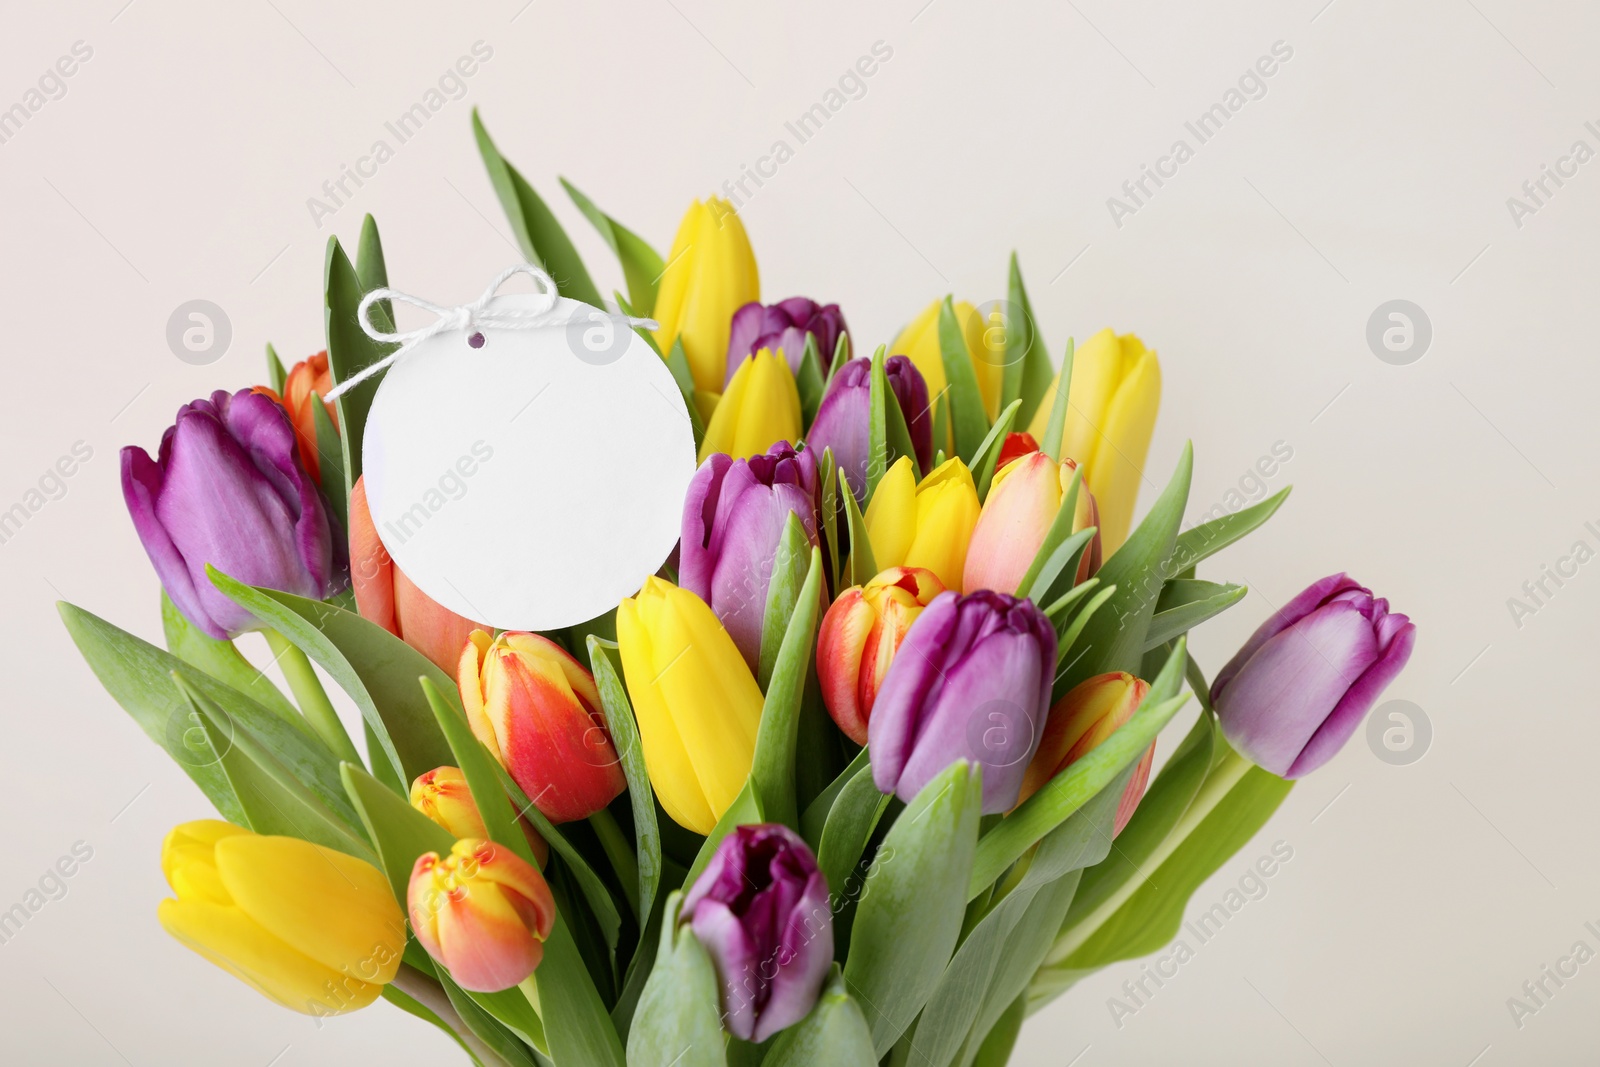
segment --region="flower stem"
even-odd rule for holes
[[[638,869],[634,851],[609,809],[603,808],[590,816],[589,821],[597,834],[608,859],[622,884],[623,890],[635,918],[642,920],[639,911]]]
[[[441,985],[420,971],[403,963],[391,984],[437,1016],[460,1040],[483,1067],[509,1067],[506,1061],[481,1040],[461,1019]]]
[[[266,629],[265,637],[305,718],[317,735],[337,758],[361,766],[364,762],[341,722],[304,652],[275,630]]]

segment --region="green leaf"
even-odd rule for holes
[[[1249,590],[1245,586],[1225,583],[1221,584],[1191,579],[1172,579],[1165,583],[1158,599],[1145,639],[1144,650],[1156,648],[1220,613],[1243,598]]]
[[[345,466],[343,442],[327,411],[321,396],[315,391],[310,395],[320,470],[323,474],[321,490],[332,511],[337,523],[337,536],[347,537],[349,529],[348,508],[348,493],[343,483],[342,473]]]
[[[983,400],[961,326],[955,315],[951,299],[947,295],[941,306],[938,329],[940,349],[948,386],[947,393],[953,420],[955,450],[971,467],[989,427]]]
[[[869,499],[885,471],[902,456],[910,458],[914,478],[920,482],[922,474],[904,413],[888,382],[886,370],[886,347],[880,345],[872,358],[869,381],[869,443],[865,493],[861,499]]]
[[[511,225],[512,232],[528,261],[544,268],[555,281],[560,295],[597,307],[603,307],[603,299],[590,277],[574,245],[545,203],[526,180],[499,152],[474,107],[472,118],[474,135],[493,186]]]
[[[455,766],[459,768],[466,779],[489,839],[509,848],[528,864],[537,867],[538,862],[525,835],[516,821],[517,815],[501,785],[498,763],[472,731],[457,699],[448,700],[430,678],[423,677],[418,680],[425,697],[453,753]]]
[[[749,781],[766,819],[794,826],[799,822],[795,790],[795,758],[801,700],[812,661],[813,642],[821,598],[821,558],[819,549],[809,546],[809,567],[786,626],[766,690]]]
[[[358,307],[367,289],[335,236],[329,236],[324,263],[324,322],[330,373],[335,384],[345,382],[396,349],[396,345],[379,343],[366,335],[357,317]],[[342,435],[349,446],[343,449],[346,494],[361,475],[361,451],[367,414],[383,376],[379,375],[365,381],[339,396],[336,401]],[[382,307],[374,307],[369,313],[369,320],[377,329],[393,332],[393,320]],[[323,477],[332,479],[332,472],[325,472]]]
[[[1116,592],[1117,586],[1108,586],[1099,589],[1072,617],[1071,621],[1060,632],[1058,643],[1057,666],[1065,661],[1068,654],[1075,646],[1083,631],[1104,605]],[[1061,671],[1053,684],[1052,704],[1070,688],[1064,682],[1066,671]]]
[[[1174,571],[1180,571],[1190,568],[1257,529],[1273,516],[1290,494],[1292,486],[1287,486],[1276,494],[1252,506],[1190,528],[1179,535],[1173,557]]]
[[[822,835],[833,805],[844,789],[869,762],[869,751],[862,747],[848,765],[806,808],[800,821],[800,833],[814,851],[819,848]]]
[[[1170,483],[1130,537],[1096,573],[1103,586],[1117,587],[1105,610],[1099,611],[1083,631],[1084,652],[1058,681],[1063,691],[1090,676],[1117,670],[1138,671],[1154,606],[1168,576],[1179,524],[1189,489],[1193,458],[1191,446],[1186,444]]]
[[[949,435],[950,410],[948,385],[946,389],[931,401],[934,410],[933,437],[936,453],[933,466],[935,470],[947,459],[947,451],[951,446]]]
[[[265,348],[269,385],[281,397],[285,389],[287,374],[285,369],[272,344],[268,342]]]
[[[628,314],[649,318],[653,313],[660,279],[664,271],[664,260],[644,239],[603,212],[584,194],[565,178],[558,179],[574,203],[596,229],[619,260],[629,292],[629,303],[634,310]]]
[[[1004,1010],[984,1038],[972,1062],[973,1067],[1004,1067],[1009,1061],[1025,1017],[1026,997],[1019,994]]]
[[[654,905],[662,870],[662,853],[653,792],[644,758],[636,720],[625,688],[610,657],[610,652],[619,646],[591,635],[587,641],[589,660],[601,702],[602,713],[626,778],[634,825],[640,916],[649,916]]]
[[[1082,469],[1075,469],[1069,486],[1061,498],[1051,525],[1033,560],[1018,585],[1017,595],[1027,595],[1039,603],[1046,602],[1044,598],[1059,571],[1042,586],[1036,584],[1048,564],[1053,562],[1063,568],[1067,559],[1052,560],[1056,551],[1073,536],[1077,499],[1082,487]]]
[[[1029,847],[1068,818],[1140,757],[1188,696],[1173,696],[1185,662],[1186,646],[1181,638],[1173,655],[1132,717],[1100,744],[1059,773],[985,834],[979,843],[967,895],[972,900],[1004,873]]]
[[[1098,582],[1097,578],[1089,578],[1081,583],[1075,583],[1081,560],[1097,532],[1096,528],[1090,527],[1072,534],[1059,542],[1047,556],[1036,556],[1033,566],[1039,567],[1031,581],[1019,595],[1024,595],[1042,605],[1056,605],[1062,597],[1069,595],[1089,582]]]
[[[666,359],[666,363],[683,397],[692,429],[696,450],[702,442],[706,428],[695,400],[695,388],[692,373],[679,336],[675,339],[671,350]]]
[[[1075,354],[1075,340],[1069,337],[1056,380],[1055,394],[1044,438],[1040,449],[1053,460],[1059,463],[1061,459],[1062,444],[1069,404],[1071,380]]]
[[[534,1033],[520,1037],[512,1028],[504,1024],[483,1003],[491,999],[503,1004],[507,999],[504,994],[509,993],[521,1002],[522,1008],[531,1013],[531,1009],[522,994],[514,988],[497,994],[470,993],[464,990],[441,967],[438,977],[447,997],[461,1019],[478,1038],[509,1065],[520,1067],[536,1067],[537,1063],[524,1042],[535,1035],[543,1042],[543,1031],[536,1014],[532,1015],[531,1023],[535,1026]]]
[[[877,854],[858,905],[844,975],[847,986],[867,1016],[876,1055],[885,1055],[915,1018],[934,989],[957,944],[962,925],[982,803],[981,769],[975,764],[959,760],[927,784],[896,819]]]
[[[805,336],[805,344],[796,378],[796,385],[801,404],[802,419],[801,426],[810,428],[825,395],[824,381],[814,334],[807,332]]]
[[[985,500],[992,483],[1000,453],[1016,419],[1021,405],[1020,401],[1012,400],[1002,411],[998,419],[983,440],[975,456],[972,471],[975,477],[977,493],[980,503]]]
[[[819,463],[822,481],[821,488],[821,510],[819,516],[819,535],[827,548],[828,572],[828,589],[839,589],[840,567],[839,553],[840,545],[838,483],[839,470],[833,459],[831,447],[823,448]]]
[[[299,711],[265,674],[247,660],[231,641],[215,639],[199,630],[180,611],[163,590],[161,594],[161,615],[167,648],[174,655],[292,722],[304,724]]]
[[[382,987],[381,997],[398,1008],[434,1026],[457,1044],[466,1055],[472,1056],[471,1050],[455,1031],[430,1009],[391,982]],[[474,1057],[472,1061],[475,1065],[481,1062]]]
[[[1006,322],[1005,372],[1002,384],[1002,405],[1016,399],[1022,402],[1017,418],[1019,425],[1030,425],[1053,374],[1046,344],[1039,330],[1038,322],[1023,283],[1017,256],[1013,250],[1009,266],[1009,301],[1013,315],[1022,320],[1016,324]]]
[[[550,1058],[557,1064],[580,1064],[590,1067],[626,1067],[621,1042],[590,976],[565,918],[558,912],[550,935],[545,942],[543,961],[531,980],[536,985],[549,1046]]]
[[[627,1056],[628,1067],[723,1067],[726,1063],[721,1015],[721,986],[708,953],[686,925],[678,925],[682,894],[675,892],[669,897],[655,963],[636,1010],[628,1037]]]
[[[355,270],[364,292],[368,292],[389,286],[385,261],[378,229],[374,217],[369,213],[364,216],[358,240]],[[376,303],[386,317],[393,322],[392,303],[387,299]]]
[[[778,1034],[761,1063],[763,1067],[875,1067],[877,1062],[870,1029],[860,1007],[850,995],[836,964],[814,1007],[806,1017]]]
[[[768,688],[781,646],[787,632],[788,623],[795,610],[800,589],[808,574],[812,546],[800,519],[792,512],[788,515],[773,558],[763,621],[758,663],[757,680],[764,693]]]
[[[455,683],[430,661],[389,632],[357,614],[332,605],[265,588],[247,586],[211,567],[207,570],[217,588],[281,634],[325,670],[358,707],[402,781],[408,783],[424,772],[451,763],[451,751],[423,694],[416,684],[417,677],[428,677],[445,692],[455,692]]]
[[[874,782],[870,765],[864,762],[839,793],[829,809],[816,851],[818,864],[834,897],[841,900],[849,895],[846,889],[872,835],[892,799],[891,795],[880,793]]]
[[[824,384],[824,396],[826,392],[826,388],[831,385],[833,378],[850,358],[850,340],[848,332],[841,332],[838,338],[828,366]]]
[[[850,585],[860,585],[871,579],[878,571],[861,508],[852,492],[845,491],[839,494],[845,511],[851,549],[848,570],[848,581]],[[848,482],[843,468],[839,468],[839,479],[841,486],[848,487]]]

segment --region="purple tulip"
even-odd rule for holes
[[[824,448],[832,448],[835,463],[844,469],[858,501],[864,499],[869,448],[871,359],[861,358],[847,362],[836,374],[807,435],[808,446],[820,455]],[[886,359],[885,368],[888,383],[908,427],[917,462],[924,473],[931,469],[933,458],[932,422],[926,382],[912,361],[903,354]]]
[[[189,621],[212,637],[224,639],[259,626],[254,617],[215,588],[204,572],[208,563],[242,582],[324,600],[348,585],[347,547],[316,485],[300,463],[293,426],[281,406],[268,396],[246,390],[231,395],[221,391],[183,406],[162,438],[157,460],[136,445],[121,449],[123,495],[140,539],[168,595]]]
[[[766,307],[755,300],[740,307],[732,316],[725,382],[730,380],[744,359],[764,348],[776,353],[781,348],[792,372],[798,376],[807,333],[814,335],[824,373],[831,362],[839,336],[848,332],[838,304],[820,305],[806,297],[792,297]]]
[[[799,452],[782,440],[764,454],[737,461],[720,452],[707,458],[693,477],[686,497],[681,530],[679,584],[703,599],[719,617],[753,671],[757,669],[768,590],[776,553],[789,513],[798,515],[810,540],[815,544],[818,485],[814,453],[809,448]]]
[[[689,923],[696,938],[706,947],[721,981],[724,1024],[730,1033],[744,1040],[758,1043],[807,1016],[817,998],[834,956],[832,917],[828,887],[811,850],[795,832],[780,824],[739,825],[724,840],[683,901],[679,921]]]
[[[879,790],[908,801],[951,763],[960,759],[977,760],[983,767],[983,814],[1008,812],[1017,802],[1027,767],[1038,745],[1049,704],[1058,642],[1050,621],[1031,601],[987,590],[964,595],[950,591],[938,595],[911,625],[879,688],[868,724],[868,742],[874,779]]]
[[[1354,732],[1378,696],[1406,665],[1415,642],[1415,627],[1404,614],[1390,613],[1387,602],[1341,572],[1314,583],[1267,620],[1224,667],[1212,685],[1212,698],[1228,741],[1255,764],[1288,780],[1301,777],[1330,760]]]

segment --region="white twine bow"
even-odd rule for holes
[[[574,317],[567,312],[555,312],[558,296],[556,284],[546,271],[530,263],[519,263],[500,272],[477,299],[468,304],[451,307],[440,306],[412,295],[389,288],[380,288],[365,294],[357,309],[357,319],[368,338],[383,343],[398,343],[401,347],[329,390],[323,399],[332,400],[386,369],[426,340],[441,333],[468,330],[476,326],[503,329],[527,329],[566,324]],[[415,330],[388,332],[375,327],[369,319],[369,310],[376,303],[385,300],[404,302],[435,315],[435,320]],[[516,274],[526,274],[538,284],[537,301],[531,306],[504,305],[493,308],[491,302],[502,285]],[[616,315],[631,327],[658,328],[658,323],[651,319]]]

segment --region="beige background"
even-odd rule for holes
[[[945,291],[977,302],[1001,296],[1007,252],[1017,248],[1051,351],[1107,325],[1138,332],[1161,353],[1167,390],[1150,460],[1150,481],[1164,483],[1185,437],[1198,451],[1191,516],[1210,509],[1280,440],[1294,453],[1270,484],[1299,487],[1275,523],[1204,570],[1252,585],[1252,595],[1195,641],[1211,672],[1263,616],[1313,578],[1346,568],[1418,621],[1418,653],[1388,697],[1414,700],[1433,722],[1432,750],[1409,767],[1381,763],[1359,734],[1337,760],[1298,787],[1269,826],[1194,897],[1207,908],[1277,839],[1294,859],[1138,1013],[1115,1026],[1106,1002],[1140,965],[1113,966],[1028,1022],[1018,1064],[1592,1064],[1600,963],[1589,963],[1518,1029],[1505,1001],[1600,923],[1594,662],[1600,562],[1588,562],[1518,627],[1506,602],[1581,539],[1600,549],[1600,480],[1593,461],[1600,161],[1587,164],[1519,227],[1505,202],[1600,120],[1594,9],[1575,2],[1310,0],[1189,4],[943,0],[758,6],[704,0],[356,5],[103,0],[75,5],[5,5],[0,108],[11,106],[79,40],[93,55],[0,151],[0,303],[7,325],[0,511],[81,440],[94,455],[1,549],[7,779],[0,909],[11,906],[79,840],[94,856],[0,953],[0,1059],[12,1064],[450,1062],[446,1041],[388,1006],[317,1027],[264,1001],[167,939],[156,925],[159,838],[172,823],[209,814],[203,799],[108,699],[76,656],[51,607],[59,596],[157,638],[156,583],[119,500],[117,448],[154,444],[182,401],[260,380],[266,340],[292,359],[321,347],[321,257],[329,233],[352,242],[365,211],[379,218],[395,283],[439,301],[464,301],[515,254],[469,135],[475,103],[506,153],[553,202],[605,288],[621,285],[613,261],[555,184],[560,172],[664,250],[684,205],[750,166],[878,40],[893,56],[745,207],[769,300],[800,293],[842,303],[859,342],[872,346]],[[494,52],[454,99],[320,227],[305,204],[479,40]],[[1277,40],[1294,51],[1254,99],[1119,228],[1105,201],[1156,159]],[[216,301],[232,320],[232,347],[211,367],[180,363],[164,340],[168,314],[194,297]],[[1406,367],[1379,362],[1363,337],[1370,312],[1397,297],[1424,307],[1435,334],[1425,357]]]

